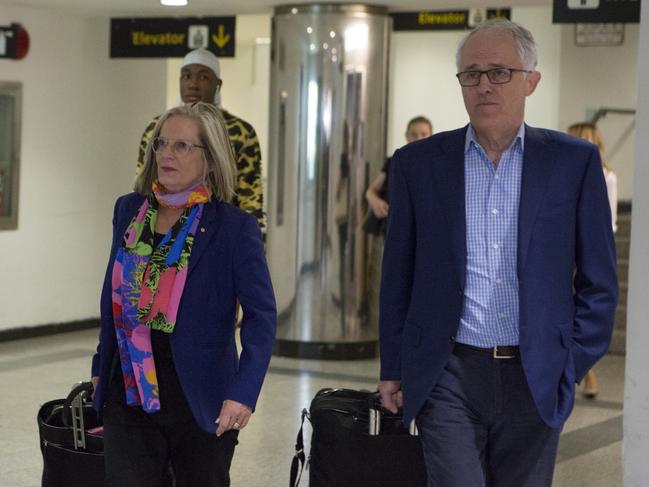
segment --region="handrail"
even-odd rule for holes
[[[636,111],[635,109],[612,108],[602,107],[597,110],[591,119],[591,124],[596,125],[599,120],[609,114],[628,115],[635,115]],[[605,157],[609,160],[613,159],[626,140],[635,129],[635,120],[633,120],[631,124],[627,127],[615,143],[609,149]]]
[[[600,118],[602,118],[607,115],[610,114],[631,115],[635,115],[636,111],[635,109],[608,108],[603,107],[598,109],[595,113],[591,119],[591,123],[596,124]]]

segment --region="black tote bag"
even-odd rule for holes
[[[88,432],[101,426],[90,400],[93,384],[86,382],[74,387],[67,398],[48,401],[40,407],[37,416],[40,440],[40,447],[44,464],[42,479],[42,487],[95,487],[104,485],[104,475],[103,438],[98,434]]]

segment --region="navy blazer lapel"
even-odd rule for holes
[[[435,156],[432,166],[435,179],[437,183],[436,192],[440,199],[445,215],[449,229],[451,247],[460,286],[464,290],[466,263],[466,228],[464,162],[464,151],[466,132],[467,127],[447,133],[445,138],[437,143],[443,152]]]
[[[146,197],[143,195],[131,193],[131,195],[124,197],[124,206],[119,208],[118,218],[116,231],[118,236],[119,236],[117,241],[118,245],[122,244],[126,231],[131,222],[138,212]]]
[[[520,279],[525,263],[533,228],[538,210],[545,195],[552,170],[556,162],[556,155],[546,132],[526,125],[521,187],[519,208],[518,229],[518,248],[517,271]]]
[[[221,223],[221,219],[218,218],[219,208],[222,203],[216,200],[205,204],[196,234],[189,261],[188,275],[190,274],[211,242]]]

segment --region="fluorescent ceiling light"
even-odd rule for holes
[[[160,0],[160,4],[167,6],[183,6],[187,5],[188,1],[186,0]]]

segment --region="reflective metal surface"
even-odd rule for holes
[[[267,254],[278,302],[278,354],[324,356],[326,351],[348,350],[353,356],[355,345],[359,345],[363,353],[373,355],[377,336],[376,305],[368,288],[368,240],[361,227],[367,208],[364,197],[369,178],[379,171],[384,159],[385,148],[388,38],[390,21],[384,8],[359,5],[339,5],[312,4],[277,7],[273,19],[268,199],[268,219]],[[295,352],[282,353],[282,344],[289,344]],[[377,276],[373,276],[371,285],[378,287]]]

